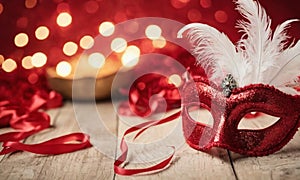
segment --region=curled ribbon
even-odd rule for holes
[[[71,152],[89,147],[91,146],[88,135],[81,133],[75,133],[55,138],[39,144],[25,144],[19,141],[50,127],[50,116],[45,112],[39,110],[44,109],[48,109],[58,107],[62,105],[62,96],[54,91],[49,92],[41,87],[33,87],[27,83],[19,80],[18,82],[20,86],[14,86],[15,88],[11,89],[10,83],[14,81],[4,82],[6,81],[0,81],[0,87],[3,93],[0,97],[0,127],[9,126],[18,131],[0,134],[0,142],[3,142],[3,148],[0,152],[0,155],[6,154],[18,151],[26,151],[39,154],[59,154]]]
[[[132,127],[126,130],[124,134],[123,135],[120,146],[121,152],[122,153],[119,158],[115,161],[114,165],[114,169],[115,173],[122,175],[132,175],[144,173],[154,172],[156,171],[165,169],[170,163],[173,157],[175,152],[175,148],[173,146],[173,153],[167,158],[159,163],[152,166],[146,168],[136,169],[127,169],[123,167],[120,166],[126,161],[128,153],[128,146],[125,140],[126,135],[130,134],[134,132],[138,132],[137,133],[134,138],[135,139],[140,135],[146,130],[151,127],[152,127],[170,122],[174,120],[180,116],[181,112],[180,111],[172,115],[158,121],[148,121]]]

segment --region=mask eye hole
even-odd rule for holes
[[[259,112],[251,112],[243,117],[239,123],[238,128],[240,130],[261,130],[269,127],[275,124],[280,118],[263,113]]]
[[[204,126],[213,127],[214,121],[212,116],[210,112],[210,111],[205,108],[200,108],[199,105],[193,105],[188,107],[188,115],[195,121],[204,125]]]

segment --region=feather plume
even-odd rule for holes
[[[284,50],[278,57],[278,59],[276,59],[278,66],[277,68],[273,69],[273,74],[271,80],[267,83],[278,87],[283,86],[297,78],[300,74],[300,41],[298,41],[294,46]]]
[[[201,65],[205,70],[207,74],[211,81],[220,80],[224,78],[226,74],[224,73],[230,73],[237,78],[237,82],[240,77],[245,75],[240,73],[246,71],[241,69],[246,66],[245,61],[242,61],[238,54],[234,45],[225,34],[220,32],[214,28],[205,24],[197,23],[192,23],[182,28],[178,33],[178,37],[182,37],[182,35],[185,31],[189,30],[187,35],[191,43],[194,45],[193,54],[196,55],[197,63]]]
[[[254,68],[251,76],[247,79],[246,78],[247,83],[259,83],[261,79],[264,82],[264,72],[271,66],[273,66],[273,61],[276,56],[276,49],[278,48],[271,45],[271,36],[272,32],[270,27],[271,23],[270,19],[267,15],[265,11],[260,5],[260,4],[255,1],[251,0],[236,0],[237,8],[236,8],[247,21],[238,21],[238,27],[244,34],[242,38],[239,42],[239,46],[241,46],[247,51],[244,51],[244,57],[249,60]]]
[[[293,95],[297,93],[289,83],[295,79],[300,75],[300,41],[286,48],[289,37],[286,31],[290,24],[299,20],[295,19],[287,20],[276,28],[273,34],[271,28],[271,21],[265,10],[257,1],[251,0],[234,0],[237,6],[236,9],[245,18],[239,21],[237,26],[243,34],[241,40],[238,42],[236,48],[225,34],[220,32],[214,28],[204,24],[198,23],[194,23],[184,26],[178,33],[178,37],[182,37],[183,32],[188,31],[187,35],[189,39],[194,46],[193,53],[196,55],[197,61],[206,71],[211,81],[219,82],[225,77],[224,73],[231,73],[240,87],[246,85],[260,83],[273,85],[282,91]]]
[[[290,19],[292,20],[288,20],[281,24],[277,26],[275,30],[273,35],[272,42],[274,46],[277,46],[278,53],[279,53],[284,50],[284,46],[285,47],[287,42],[290,37],[287,35],[286,30],[290,27],[291,23],[299,21],[298,19]]]

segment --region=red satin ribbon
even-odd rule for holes
[[[4,148],[0,153],[0,155],[9,153],[14,152],[19,150],[22,151],[26,151],[38,154],[47,154],[47,155],[51,154],[53,155],[67,153],[72,152],[86,148],[92,146],[89,142],[89,137],[86,135],[82,133],[75,133],[63,136],[46,141],[42,143],[34,144],[24,144],[20,142],[16,141],[8,141],[4,142],[3,146]],[[72,144],[70,143],[75,141],[80,143],[76,143]]]
[[[48,109],[57,107],[61,106],[62,102],[62,97],[54,91],[47,93],[40,91],[36,91],[33,96],[22,103],[18,104],[11,102],[8,100],[0,101],[0,127],[6,126],[9,124],[11,128],[18,130],[19,131],[5,133],[0,135],[0,142],[3,142],[3,148],[0,154],[1,155],[18,151],[26,151],[39,154],[59,154],[71,152],[89,147],[91,147],[88,136],[82,133],[75,133],[59,137],[42,143],[36,144],[24,144],[20,142],[22,140],[45,129],[50,127],[50,119],[49,115],[45,112],[40,112],[39,109]]]
[[[173,157],[175,152],[175,148],[173,146],[173,153],[167,158],[161,162],[152,166],[146,168],[136,169],[126,169],[120,166],[126,161],[128,153],[128,148],[127,144],[125,140],[126,135],[130,134],[134,132],[138,132],[137,133],[134,138],[135,139],[140,135],[146,130],[151,127],[170,122],[174,120],[180,116],[181,112],[180,111],[176,113],[161,120],[157,121],[148,121],[132,127],[127,130],[126,131],[123,135],[121,142],[120,147],[122,153],[120,157],[115,161],[114,166],[114,172],[120,175],[132,175],[144,173],[148,173],[157,171],[165,169],[170,163]]]

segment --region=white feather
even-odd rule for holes
[[[299,92],[293,88],[291,87],[281,86],[276,88],[280,89],[279,90],[287,94],[294,95],[300,94],[299,93]]]
[[[271,22],[265,11],[256,1],[250,0],[237,0],[237,9],[241,14],[247,21],[239,21],[238,26],[244,34],[242,38],[239,43],[240,49],[247,49],[244,51],[244,56],[251,63],[254,68],[250,76],[246,79],[247,83],[264,83],[264,73],[269,67],[273,65],[273,61],[277,54],[275,53],[277,48],[271,45],[271,36],[272,32],[270,26]]]
[[[243,34],[236,48],[227,36],[214,28],[204,24],[198,23],[189,24],[182,28],[178,33],[178,37],[182,37],[183,33],[188,30],[188,37],[194,46],[193,53],[196,55],[198,63],[206,70],[211,81],[215,81],[218,85],[221,79],[225,78],[225,73],[231,73],[238,83],[240,87],[247,85],[260,83],[272,85],[276,87],[282,91],[293,95],[297,93],[291,86],[287,86],[290,82],[297,78],[300,74],[300,40],[293,46],[286,47],[288,41],[290,37],[285,32],[292,22],[299,21],[296,19],[288,20],[277,27],[272,36],[271,21],[266,12],[257,1],[249,0],[235,0],[238,10],[246,20],[238,21],[238,27]]]
[[[277,26],[274,32],[272,40],[272,44],[275,46],[277,46],[277,50],[279,54],[282,50],[283,50],[286,45],[287,41],[290,37],[287,35],[286,31],[289,27],[291,23],[298,21],[300,20],[296,19],[290,19],[292,20],[288,20],[281,24]]]
[[[231,73],[235,77],[237,77],[237,81],[239,82],[240,77],[245,76],[240,73],[245,71],[242,70],[246,63],[240,57],[236,50],[234,45],[225,34],[220,32],[214,28],[205,24],[197,23],[193,23],[183,27],[178,33],[178,37],[182,37],[183,33],[188,30],[188,37],[192,44],[194,45],[193,54],[196,55],[197,63],[201,65],[205,70],[208,76],[212,81],[225,79],[224,78],[227,73]]]
[[[278,87],[283,86],[287,83],[291,82],[292,81],[297,78],[300,74],[300,41],[299,41],[292,47],[290,47],[286,49],[280,54],[276,60],[278,67],[273,69],[273,75],[268,83],[268,84],[273,85]]]

